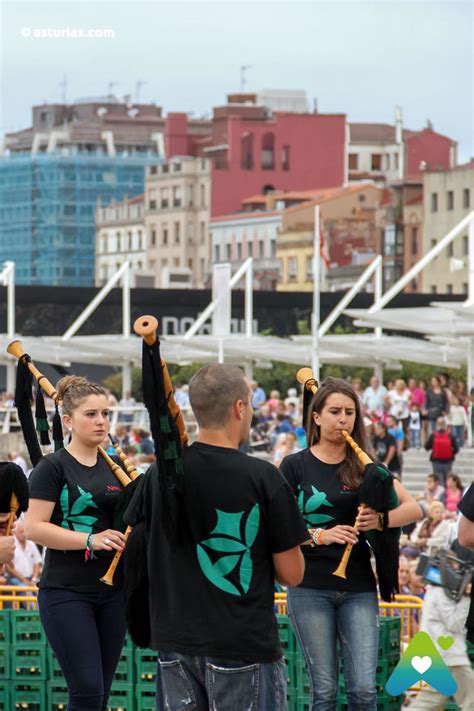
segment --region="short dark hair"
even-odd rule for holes
[[[237,365],[219,364],[210,364],[200,369],[192,378],[189,384],[189,397],[191,406],[199,426],[206,428],[222,428],[228,420],[231,408],[237,400],[248,402],[250,391],[249,385],[242,370]]]
[[[430,473],[429,475],[428,473],[428,478],[432,478],[434,480],[438,483],[439,483],[439,476],[435,473]]]

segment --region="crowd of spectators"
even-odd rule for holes
[[[474,431],[474,389],[468,397],[465,381],[451,382],[445,374],[432,376],[430,383],[410,377],[407,383],[401,378],[382,384],[377,376],[373,375],[365,388],[360,378],[355,378],[350,382],[359,397],[369,438],[372,444],[372,453],[396,475],[401,478],[403,463],[403,453],[409,448],[429,450],[433,473],[437,473],[445,487],[447,475],[452,471],[456,454],[467,442],[470,426]],[[301,418],[302,399],[295,388],[290,388],[285,396],[273,389],[268,395],[255,380],[252,384],[252,403],[254,412],[249,445],[250,451],[265,451],[271,453],[277,466],[284,456],[306,446]]]

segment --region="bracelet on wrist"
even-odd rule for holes
[[[319,546],[324,544],[321,537],[323,532],[324,532],[324,529],[320,528],[316,528],[318,529],[312,531],[310,535],[313,541],[316,546]]]
[[[87,535],[86,543],[85,558],[86,563],[90,558],[95,558],[92,546],[93,546],[93,536],[92,532]]]

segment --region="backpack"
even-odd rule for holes
[[[454,451],[450,435],[448,431],[438,431],[434,433],[433,437],[432,458],[439,460],[454,460]]]

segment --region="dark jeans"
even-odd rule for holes
[[[288,611],[290,622],[302,648],[310,678],[311,692],[310,711],[334,711],[337,707],[338,679],[338,663],[336,643],[339,639],[343,660],[345,685],[349,711],[376,711],[377,706],[376,683],[379,626],[377,597],[375,592],[342,592],[304,588],[293,588],[288,590]]]
[[[122,650],[126,628],[122,590],[104,587],[104,590],[85,593],[62,589],[39,589],[38,600],[41,620],[47,638],[57,658],[66,680],[69,693],[67,711],[106,711],[108,697],[116,667]]]
[[[452,472],[454,460],[440,460],[432,459],[432,467],[433,473],[438,474],[439,482],[442,486],[446,488],[446,480],[448,475]]]
[[[287,684],[286,667],[283,660],[273,663],[254,663],[246,661],[225,661],[207,657],[195,657],[174,653],[161,654],[158,663],[158,684],[162,687],[163,699],[157,694],[157,711],[164,711],[250,711],[287,711],[286,688]]]

